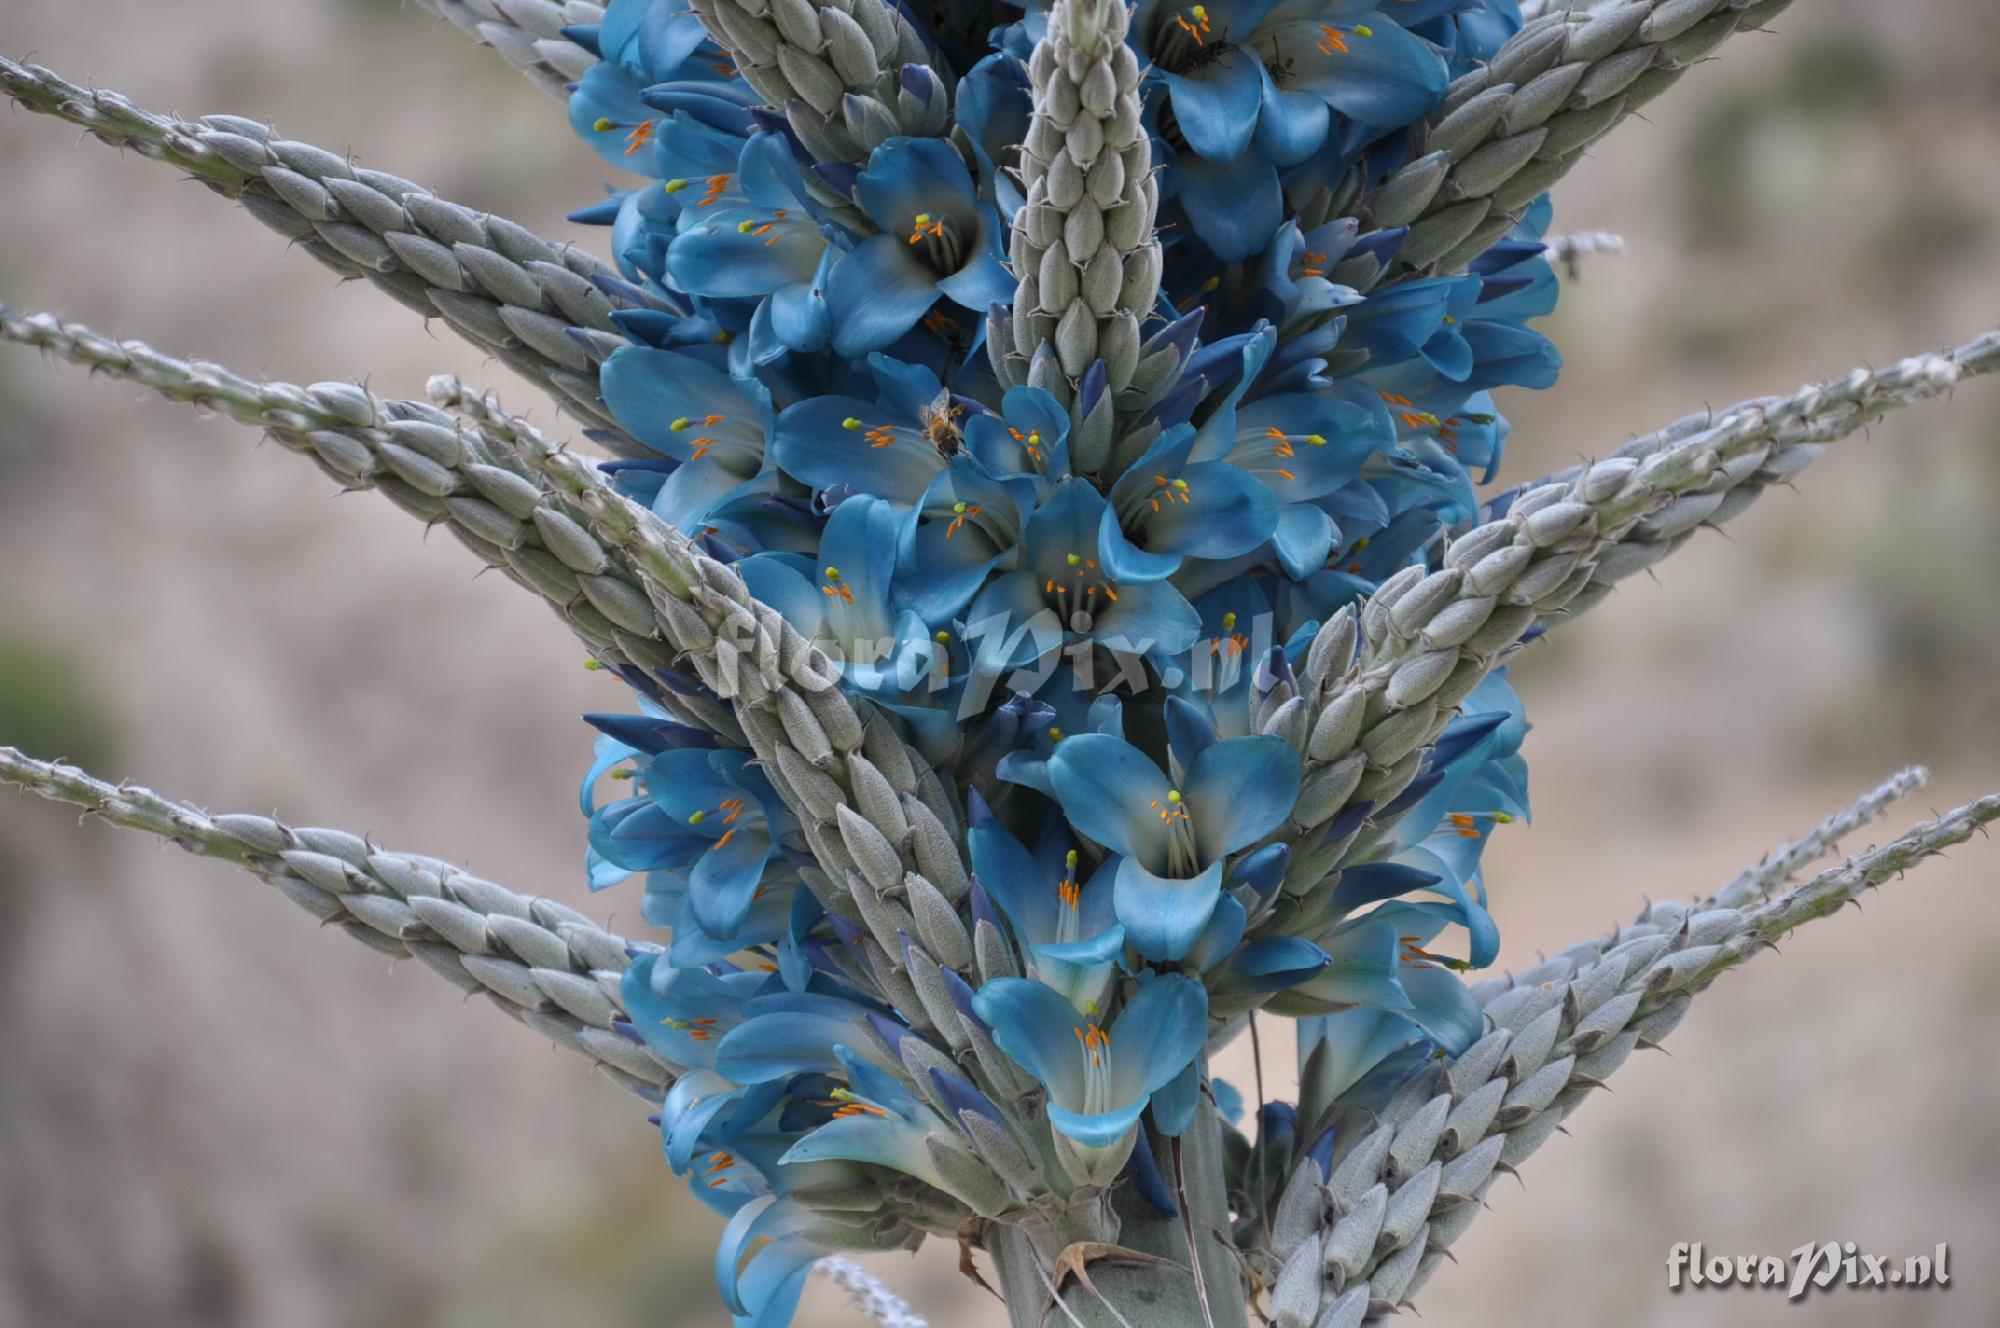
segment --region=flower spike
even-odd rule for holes
[[[1102,466],[1111,442],[1108,400],[1101,425],[1086,424],[1094,402],[1079,399],[1079,385],[1093,364],[1101,363],[1110,394],[1131,388],[1140,362],[1140,324],[1152,311],[1159,294],[1162,258],[1154,224],[1159,192],[1152,172],[1152,148],[1141,121],[1140,67],[1125,39],[1130,16],[1123,0],[1059,0],[1028,64],[1034,99],[1030,126],[1021,146],[1021,182],[1027,200],[1014,219],[1010,258],[1019,283],[1010,319],[996,315],[989,322],[989,353],[1002,382],[1040,386],[1077,411],[1076,464],[1088,472]]]
[[[138,786],[109,784],[71,765],[34,759],[11,747],[0,747],[0,781],[77,807],[121,827],[153,835],[200,856],[224,860],[257,875],[316,918],[391,956],[412,955],[467,994],[486,993],[496,1007],[562,1046],[597,1061],[613,1079],[656,1103],[680,1071],[618,1031],[626,1014],[617,979],[627,966],[633,944],[553,900],[525,897],[434,858],[383,851],[361,837],[337,830],[291,827],[266,816],[235,814],[213,816]]]
[[[1589,146],[1677,81],[1685,71],[1740,31],[1759,29],[1790,6],[1792,0],[1629,0],[1602,8],[1560,6],[1527,23],[1486,63],[1453,82],[1439,111],[1414,135],[1407,163],[1342,210],[1369,231],[1410,228],[1390,266],[1347,275],[1362,290],[1387,281],[1459,271],[1512,230],[1528,208],[1576,165]]]
[[[1571,618],[1602,600],[1620,581],[1659,564],[1704,526],[1718,526],[1742,514],[1769,486],[1790,480],[1819,456],[1826,444],[1848,437],[1895,410],[1941,398],[1963,380],[2000,370],[2000,329],[1983,334],[1951,351],[1912,356],[1881,370],[1858,368],[1839,379],[1804,386],[1788,396],[1751,399],[1720,411],[1694,414],[1614,450],[1609,458],[1643,461],[1670,447],[1688,446],[1704,440],[1711,446],[1769,445],[1771,452],[1755,470],[1726,467],[1687,505],[1632,527],[1597,563],[1593,577],[1566,610]],[[1515,497],[1538,484],[1575,479],[1583,467],[1572,467],[1494,498],[1487,506],[1488,514],[1505,510]]]
[[[600,663],[609,667],[662,668],[674,660],[624,558],[587,535],[576,509],[542,487],[508,442],[426,403],[384,399],[355,384],[329,382],[309,386],[248,380],[218,365],[167,357],[142,342],[109,340],[80,325],[63,323],[50,314],[16,315],[0,305],[0,342],[33,347],[71,363],[146,387],[170,399],[218,411],[264,432],[350,489],[374,489],[425,523],[441,523],[481,560],[548,602]],[[714,728],[718,712],[691,709],[694,700],[665,690],[659,703],[684,722]],[[722,735],[741,737],[723,712]]]
[[[552,0],[546,3],[523,4],[518,0],[414,0],[415,4],[445,20],[496,51],[544,93],[559,100],[567,98],[569,87],[596,62],[596,56],[564,35],[564,29],[600,22],[606,7],[588,0]]]
[[[595,283],[612,269],[581,251],[541,239],[513,223],[452,204],[403,179],[354,166],[341,155],[285,139],[258,121],[220,115],[192,123],[147,112],[118,94],[80,88],[46,69],[0,58],[0,92],[30,109],[80,125],[102,141],[185,170],[343,276],[364,278],[423,317],[442,316],[459,334],[551,391],[559,403],[602,431],[612,447],[635,449],[598,399],[597,365],[625,340],[611,319],[613,305]]]
[[[1332,1127],[1335,1147],[1326,1157],[1300,1156],[1273,1208],[1271,1245],[1258,1253],[1272,1280],[1277,1322],[1373,1324],[1393,1313],[1423,1285],[1479,1212],[1496,1176],[1523,1163],[1635,1049],[1656,1044],[1680,1023],[1694,994],[1804,923],[1836,912],[1848,902],[2000,820],[2000,793],[1968,803],[1880,848],[1858,855],[1781,896],[1728,906],[1656,905],[1608,938],[1578,943],[1530,970],[1475,986],[1488,1031],[1460,1056],[1416,1070],[1380,1110],[1302,1120],[1298,1138],[1310,1141]],[[1328,1066],[1347,1031],[1340,1029],[1316,1056]]]

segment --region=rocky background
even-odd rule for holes
[[[40,1328],[519,1324],[722,1326],[708,1267],[718,1226],[667,1173],[638,1103],[428,975],[327,937],[252,879],[11,798],[0,810],[0,1320]],[[220,807],[346,827],[638,925],[634,890],[585,899],[575,787],[590,741],[576,714],[621,701],[539,606],[373,497],[331,501],[326,479],[245,431],[0,351],[0,739]],[[1664,1056],[1640,1058],[1510,1185],[1422,1297],[1426,1322],[1742,1326],[1991,1325],[2000,1314],[1989,1254],[2000,1237],[2000,1069],[1989,1052],[2000,1003],[2000,846],[1979,842],[1726,980],[1700,1001]],[[1999,785],[2000,390],[1981,383],[1851,441],[1721,536],[1710,535],[1516,667],[1533,720],[1535,823],[1503,834],[1488,861],[1509,965],[1625,918],[1645,899],[1703,892],[1908,760],[1933,764],[1937,807]],[[1587,261],[1550,330],[1569,358],[1557,390],[1504,403],[1516,426],[1505,478],[1526,478],[1685,413],[1970,337],[2000,312],[2000,11],[1988,0],[1816,0],[1732,46],[1607,142],[1557,193],[1559,229],[1622,232],[1630,252]],[[489,54],[390,0],[0,0],[0,48],[179,111],[249,114],[555,236],[602,246],[563,214],[597,195],[602,170],[555,110]],[[348,289],[208,193],[34,116],[0,113],[0,296],[242,370],[303,381],[363,375],[382,393],[417,396],[427,373],[452,370],[531,405],[520,383],[364,288]],[[1779,1253],[1826,1238],[1898,1255],[1952,1242],[1954,1284],[1945,1292],[1836,1292],[1786,1307],[1775,1292],[1666,1292],[1667,1250],[1686,1239],[1719,1253]],[[937,1325],[1001,1325],[1005,1316],[936,1249],[868,1261]],[[810,1328],[861,1322],[821,1283],[800,1318]],[[1265,1023],[1274,1085],[1290,1077],[1282,1027]]]

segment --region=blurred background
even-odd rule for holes
[[[51,803],[0,802],[0,1326],[724,1325],[709,1265],[718,1224],[670,1177],[638,1102],[429,975],[331,937],[254,879],[76,819]],[[239,428],[4,350],[0,378],[0,740],[219,808],[344,827],[636,925],[636,888],[586,898],[575,790],[591,737],[576,715],[623,700],[537,604],[372,496],[331,497],[319,473]],[[1422,1296],[1426,1322],[1568,1325],[1993,1325],[2000,1315],[1988,1254],[2000,1239],[2000,1064],[1989,1053],[2000,1004],[2000,845],[1977,842],[1725,980],[1698,1002],[1664,1056],[1639,1057],[1510,1183]],[[1488,872],[1510,967],[1629,917],[1644,899],[1703,893],[1907,761],[1930,762],[1938,778],[1901,820],[2000,786],[2000,387],[1977,383],[1843,445],[1720,536],[1709,534],[1516,667],[1531,717],[1536,822],[1498,837]],[[1733,44],[1606,142],[1557,192],[1558,230],[1618,231],[1630,252],[1586,261],[1549,325],[1569,364],[1556,390],[1513,398],[1509,483],[1602,451],[1687,412],[1967,339],[2000,310],[2000,10],[1989,0],[1815,0]],[[563,214],[597,196],[603,172],[551,103],[462,35],[390,0],[3,0],[0,47],[164,109],[249,114],[552,236],[603,247]],[[385,395],[420,395],[426,374],[453,370],[553,422],[523,385],[364,287],[342,288],[243,214],[164,170],[19,111],[0,118],[0,297],[251,373],[303,381],[364,376]],[[1773,1292],[1667,1293],[1663,1263],[1676,1240],[1724,1253],[1777,1253],[1827,1238],[1898,1256],[1952,1243],[1954,1286],[1922,1293],[1837,1292],[1786,1308]],[[997,1304],[957,1275],[949,1248],[867,1260],[936,1325],[1001,1325]],[[812,1328],[861,1322],[831,1287],[815,1283],[800,1322]]]

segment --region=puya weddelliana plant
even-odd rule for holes
[[[1512,0],[1322,0],[891,5],[883,0],[425,0],[561,96],[585,141],[646,181],[576,215],[610,229],[607,263],[235,116],[183,122],[0,59],[0,90],[197,177],[320,260],[451,326],[546,388],[614,459],[592,461],[449,378],[411,402],[343,383],[263,383],[38,315],[0,311],[0,336],[256,426],[352,488],[374,488],[543,600],[634,695],[632,713],[588,716],[599,735],[582,787],[592,888],[637,882],[659,941],[618,938],[573,910],[344,833],[198,809],[0,748],[0,776],[257,873],[322,920],[437,973],[592,1060],[653,1105],[668,1164],[722,1217],[719,1291],[739,1324],[782,1326],[818,1260],[941,1237],[986,1256],[1015,1325],[1355,1328],[1407,1304],[1508,1171],[1636,1049],[1658,1042],[1717,974],[2000,815],[1988,797],[1813,876],[1803,873],[1923,780],[1908,771],[1712,896],[1665,906],[1514,977],[1471,981],[1499,952],[1480,856],[1493,830],[1526,814],[1525,717],[1505,675],[1512,655],[1880,415],[2000,364],[2000,336],[1680,422],[1571,469],[1482,500],[1508,435],[1490,391],[1553,384],[1560,359],[1531,323],[1557,300],[1551,261],[1616,247],[1614,236],[1549,242],[1547,192],[1586,148],[1738,31],[1761,27],[1787,0],[1650,0],[1547,6],[1526,22]],[[1295,1020],[1303,1069],[1294,1101],[1244,1105],[1209,1059],[1263,1015]],[[825,1267],[880,1322],[910,1322],[907,1309],[844,1260]]]

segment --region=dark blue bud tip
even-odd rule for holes
[[[941,974],[954,1005],[963,1020],[983,1031],[990,1031],[989,1026],[977,1016],[973,1003],[975,993],[964,977],[951,968],[941,968]]]
[[[1100,359],[1092,362],[1085,372],[1078,389],[1079,413],[1088,416],[1108,391],[1108,371],[1104,361]]]
[[[1292,684],[1297,680],[1290,662],[1281,646],[1274,645],[1260,659],[1253,680],[1259,695],[1267,694],[1281,683]]]
[[[611,1030],[637,1045],[644,1045],[644,1041],[634,1024],[629,1019],[621,1017],[614,1017]]]
[[[860,172],[857,167],[844,163],[815,163],[811,169],[818,178],[844,197],[851,198]]]
[[[904,1025],[874,1012],[865,1012],[865,1017],[878,1038],[886,1049],[893,1055],[900,1055],[899,1049],[901,1041],[913,1035],[911,1031]]]
[[[601,24],[576,24],[560,28],[559,33],[562,37],[585,50],[595,58],[600,60],[604,58],[600,43]]]
[[[1386,819],[1396,816],[1416,805],[1445,779],[1445,771],[1439,770],[1429,772],[1417,778],[1388,804],[1383,809],[1382,816]]]
[[[1358,831],[1374,811],[1375,805],[1374,801],[1362,801],[1347,807],[1328,824],[1320,842],[1324,844],[1331,844]]]
[[[975,923],[984,921],[998,927],[999,921],[988,893],[976,874],[970,876],[969,887],[969,899],[972,916]]]
[[[1167,1217],[1178,1217],[1179,1209],[1157,1163],[1148,1131],[1142,1121],[1138,1127],[1138,1136],[1127,1170],[1136,1190],[1145,1201],[1158,1212]]]
[[[829,912],[827,920],[842,944],[851,950],[857,948],[862,938],[861,930],[837,914]]]

